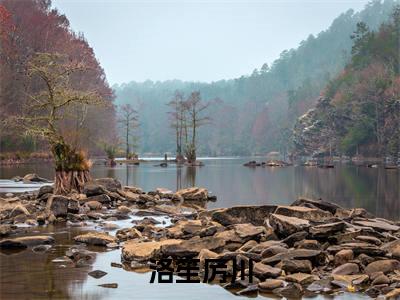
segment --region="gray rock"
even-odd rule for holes
[[[11,249],[26,248],[31,246],[35,246],[43,244],[51,244],[55,242],[54,238],[50,236],[41,235],[39,236],[31,236],[19,237],[11,239],[5,239],[0,241],[0,249]]]
[[[87,197],[95,196],[105,194],[106,192],[105,188],[101,185],[93,183],[94,182],[89,182],[84,185],[83,192]]]
[[[53,194],[54,189],[52,185],[44,185],[42,186],[41,186],[38,192],[38,196],[36,197],[41,198],[43,195],[48,194]]]
[[[108,274],[106,273],[108,272],[106,272],[99,270],[95,270],[90,272],[89,271],[88,275],[96,279],[98,279],[103,277]]]
[[[120,188],[121,190],[122,186],[120,182],[116,179],[112,178],[101,178],[93,180],[95,183],[102,186],[107,190],[111,192],[117,192]]]
[[[68,207],[70,199],[64,196],[58,195],[54,195],[49,198],[47,203],[46,206],[46,210],[51,213],[56,217],[66,217],[68,212]]]
[[[210,211],[212,220],[217,222],[225,226],[236,224],[250,223],[256,226],[264,225],[265,219],[269,217],[269,215],[275,211],[276,206],[272,205],[265,205],[261,206],[237,206],[229,208],[218,209]]]

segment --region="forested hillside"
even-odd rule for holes
[[[187,96],[192,90],[199,90],[204,100],[215,100],[209,110],[212,123],[200,131],[198,153],[212,155],[253,154],[276,150],[284,152],[290,150],[292,130],[296,119],[314,106],[322,90],[330,80],[336,77],[350,60],[353,42],[350,37],[357,28],[357,23],[364,21],[371,30],[377,30],[382,22],[387,21],[396,1],[387,0],[370,2],[362,11],[356,13],[350,10],[337,17],[329,28],[315,36],[311,35],[300,44],[298,48],[283,51],[278,59],[270,66],[264,65],[250,75],[230,80],[223,80],[211,83],[185,82],[174,80],[163,82],[146,81],[142,83],[132,82],[114,87],[118,104],[131,103],[138,109],[140,116],[140,152],[161,153],[167,151],[175,152],[174,130],[168,128],[167,103],[173,97],[175,90],[180,90]]]
[[[41,89],[41,82],[30,76],[27,71],[30,62],[37,53],[57,53],[64,56],[69,61],[84,62],[87,69],[85,72],[75,72],[69,84],[77,91],[87,91],[94,90],[112,105],[114,95],[106,80],[105,74],[96,58],[92,48],[88,44],[83,35],[75,33],[70,29],[68,19],[51,6],[51,0],[0,0],[0,122],[0,152],[5,153],[18,151],[27,153],[44,149],[46,144],[14,126],[9,126],[5,129],[3,121],[12,116],[20,114],[24,109],[27,100],[34,101],[32,95]],[[64,112],[69,115],[58,125],[76,145],[81,144],[93,152],[102,153],[99,142],[115,137],[115,112],[113,106],[103,107],[91,107],[84,105],[74,107],[74,112]]]
[[[393,11],[391,20],[385,23],[377,30],[372,30],[364,23],[359,23],[353,38],[354,42],[351,60],[342,73],[329,83],[316,107],[300,118],[295,128],[295,149],[298,154],[326,154],[331,153],[339,155],[344,154],[352,155],[359,154],[366,156],[379,157],[386,156],[397,157],[400,150],[400,70],[399,66],[400,40],[400,7],[396,7]]]

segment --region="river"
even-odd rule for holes
[[[92,169],[92,175],[97,178],[104,177],[115,177],[125,185],[132,185],[140,187],[146,191],[152,190],[158,187],[163,187],[173,190],[191,186],[200,186],[206,188],[218,197],[218,201],[210,204],[208,208],[225,207],[248,204],[289,204],[300,196],[316,198],[334,202],[346,208],[361,207],[366,209],[377,216],[396,220],[400,219],[400,170],[388,170],[381,168],[369,168],[347,164],[336,164],[334,169],[324,169],[315,167],[293,166],[282,168],[260,167],[252,168],[244,167],[243,163],[255,158],[247,157],[245,158],[202,158],[206,166],[194,168],[181,167],[171,164],[165,168],[153,166],[157,163],[151,161],[135,166],[118,165],[115,167],[108,167],[101,165],[94,165]],[[35,173],[46,178],[51,178],[55,175],[51,164],[30,164],[32,165],[6,166],[0,167],[0,179],[9,179],[17,175],[22,176],[28,173]]]

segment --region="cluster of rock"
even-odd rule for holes
[[[258,166],[264,167],[268,166],[269,167],[283,167],[291,165],[291,164],[281,160],[269,160],[265,162],[250,161],[244,164],[244,166],[249,167],[260,167]]]
[[[235,257],[237,262],[253,260],[254,264],[253,272],[255,276],[252,283],[238,277],[234,285],[228,284],[223,286],[241,295],[260,293],[270,293],[278,296],[296,298],[317,293],[332,294],[345,291],[350,292],[363,292],[372,297],[379,296],[394,299],[400,295],[400,227],[398,223],[374,217],[363,209],[354,209],[348,210],[331,203],[306,199],[299,199],[290,206],[243,206],[199,212],[194,220],[181,219],[171,226],[164,228],[145,227],[139,226],[136,238],[127,240],[122,247],[122,260],[134,267],[141,267],[150,261],[166,258],[178,259],[185,257],[200,259],[200,263],[209,258],[223,259]]]
[[[91,252],[85,249],[85,244],[115,248],[121,248],[121,259],[125,269],[148,268],[151,260],[189,258],[199,258],[201,264],[206,259],[226,259],[236,258],[237,263],[253,261],[253,282],[239,277],[234,283],[224,284],[225,288],[240,295],[253,295],[260,292],[283,297],[297,298],[321,293],[333,295],[344,291],[365,293],[370,296],[385,299],[395,299],[400,296],[400,223],[374,217],[363,209],[345,209],[329,202],[300,198],[289,206],[268,205],[254,206],[244,206],[207,210],[204,204],[210,200],[215,200],[206,189],[194,187],[173,192],[163,189],[144,193],[140,188],[123,186],[116,180],[108,178],[95,180],[85,186],[83,193],[66,196],[54,195],[51,186],[44,186],[37,192],[0,200],[0,248],[19,248],[34,247],[33,251],[46,251],[47,244],[55,243],[51,236],[25,236],[13,237],[18,230],[17,224],[39,225],[66,220],[71,225],[79,225],[88,220],[102,224],[102,229],[77,235],[73,238],[78,245],[69,249],[61,260],[65,260],[78,267],[90,264],[94,257]],[[145,218],[133,221],[131,227],[116,230],[109,221],[131,218],[134,214]],[[164,227],[154,216],[169,216],[172,224]],[[108,231],[116,231],[112,236]],[[123,267],[116,262],[116,267]]]
[[[69,225],[76,226],[82,225],[87,221],[93,221],[102,222],[129,219],[133,213],[143,216],[164,214],[174,216],[193,213],[204,207],[207,201],[215,201],[215,196],[210,195],[206,189],[200,188],[189,188],[180,190],[174,193],[165,189],[159,189],[145,193],[139,188],[128,186],[123,187],[119,181],[111,178],[94,179],[85,185],[82,194],[71,194],[67,196],[53,194],[53,185],[43,185],[38,191],[24,193],[17,196],[9,195],[5,198],[0,198],[0,237],[5,237],[23,231],[15,225],[25,224],[33,226],[50,224],[56,222],[63,222],[67,221]],[[0,241],[0,248],[7,247],[13,243],[9,239]]]

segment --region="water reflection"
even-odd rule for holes
[[[180,167],[170,163],[167,168],[155,167],[153,162],[143,163],[139,166],[128,165],[118,165],[113,168],[102,165],[94,165],[92,172],[93,177],[115,177],[126,185],[138,186],[147,191],[160,187],[176,190],[186,187],[197,186],[205,187],[218,197],[218,202],[208,204],[209,208],[224,207],[247,204],[289,204],[300,196],[322,199],[335,202],[345,207],[363,207],[378,216],[400,220],[400,170],[386,170],[382,168],[369,168],[343,164],[339,164],[333,169],[310,168],[299,166],[280,168],[271,168],[267,167],[249,168],[243,167],[243,163],[251,159],[243,158],[241,159],[215,159],[205,160],[205,166],[198,168],[182,166]],[[42,176],[50,178],[54,176],[50,165],[37,164],[12,167],[0,167],[0,178],[10,178],[16,175],[23,175],[27,173],[35,172]]]

